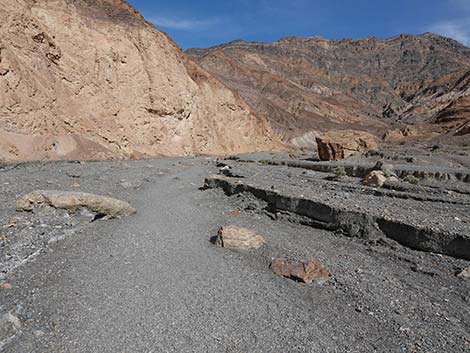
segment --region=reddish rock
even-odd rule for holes
[[[324,134],[322,138],[317,138],[318,151],[320,159],[324,161],[337,160],[346,158],[358,152],[364,152],[378,148],[378,142],[376,136],[363,131],[353,130],[338,130],[336,131],[331,131]]]
[[[306,283],[311,283],[317,280],[321,280],[325,281],[331,278],[331,273],[320,261],[316,259],[312,259],[307,261],[299,262],[291,261],[281,258],[280,258],[273,261],[271,265],[271,270],[276,274],[288,278]]]

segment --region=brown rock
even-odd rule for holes
[[[337,160],[346,158],[358,152],[364,152],[378,148],[378,142],[375,136],[367,132],[354,130],[337,130],[325,133],[322,138],[317,138],[318,151],[320,159],[324,161]]]
[[[17,211],[32,211],[36,207],[49,206],[54,208],[63,209],[74,211],[82,208],[87,208],[91,211],[99,215],[103,215],[107,218],[114,218],[124,216],[129,216],[135,214],[136,210],[127,203],[123,201],[107,197],[79,192],[55,191],[35,191],[24,196],[17,200]]]
[[[329,271],[319,260],[315,259],[310,260],[301,262],[297,262],[291,261],[281,258],[280,258],[273,261],[271,265],[271,270],[276,274],[288,278],[306,283],[311,283],[316,280],[323,280],[325,281],[331,278],[331,274]]]
[[[364,180],[364,184],[370,186],[382,187],[387,180],[388,179],[384,174],[382,171],[373,171],[368,174]]]
[[[238,249],[255,249],[259,248],[265,244],[265,241],[263,237],[252,230],[231,225],[232,226],[225,226],[220,228],[218,232],[216,243],[220,246],[225,248]]]

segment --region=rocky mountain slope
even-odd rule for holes
[[[93,159],[141,157],[164,155],[218,154],[272,149],[280,146],[266,121],[254,115],[249,106],[234,93],[189,59],[167,35],[157,30],[123,0],[0,0],[0,126],[0,160],[61,159]]]
[[[428,137],[458,129],[470,120],[470,49],[453,40],[428,33],[420,36],[402,35],[385,40],[374,38],[355,40],[328,40],[318,37],[299,38],[291,37],[272,43],[238,41],[207,49],[192,49],[187,52],[206,69],[214,74],[230,87],[236,90],[259,112],[268,116],[276,129],[288,141],[299,146],[312,144],[319,133],[333,129],[355,129],[369,131],[381,136],[388,130],[412,125],[416,127],[396,131],[388,136],[420,135]]]

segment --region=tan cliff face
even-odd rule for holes
[[[119,0],[0,0],[0,147],[0,160],[78,159],[134,158],[163,155],[222,154],[274,149],[281,146],[264,118],[254,115],[249,106],[233,92],[186,57],[171,39],[148,23],[126,2]]]
[[[422,137],[444,134],[470,121],[470,49],[450,39],[428,33],[420,36],[402,35],[387,39],[367,38],[356,40],[329,40],[318,37],[291,37],[272,43],[238,41],[206,49],[194,49],[187,51],[198,63],[240,94],[255,109],[269,117],[273,127],[289,144],[302,146],[315,143],[315,137],[331,130],[351,129],[371,132],[382,138],[389,130],[414,124]]]

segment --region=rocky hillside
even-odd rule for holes
[[[163,155],[218,154],[272,149],[279,146],[266,121],[254,115],[249,106],[234,93],[188,58],[168,36],[154,28],[134,9],[123,0],[0,0],[0,118],[0,160],[134,158]]]
[[[276,129],[285,139],[296,145],[307,145],[314,142],[316,134],[332,129],[356,129],[370,131],[382,137],[387,130],[408,126],[405,130],[389,134],[389,136],[406,135],[411,131],[427,137],[455,130],[470,120],[470,49],[450,39],[427,33],[419,36],[401,35],[385,40],[374,38],[355,40],[328,40],[317,37],[302,38],[292,37],[272,43],[247,42],[239,41],[207,49],[192,49],[188,53],[206,69],[214,74],[230,87],[236,90],[259,112],[268,116]]]

